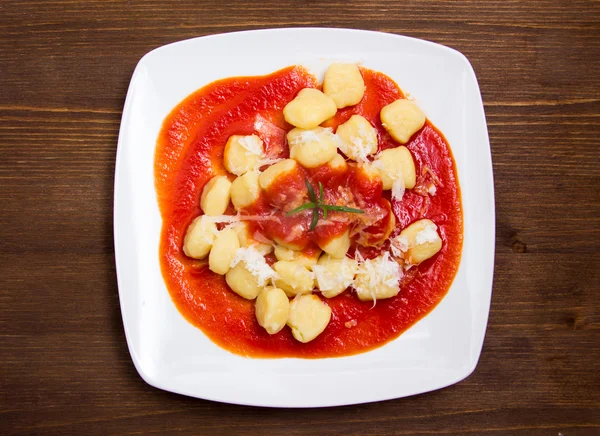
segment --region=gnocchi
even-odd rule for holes
[[[440,251],[442,244],[442,240],[437,231],[437,226],[430,219],[421,219],[411,224],[400,232],[400,236],[407,242],[408,248],[406,255],[407,261],[411,264],[418,264],[430,258]]]
[[[331,308],[317,297],[313,294],[299,296],[291,301],[287,325],[291,328],[294,338],[302,343],[306,343],[313,340],[325,330],[331,318]]]
[[[372,301],[390,298],[398,295],[400,288],[400,279],[401,277],[399,264],[388,256],[388,252],[375,258],[366,260],[358,266],[356,277],[353,286],[360,301]]]
[[[255,248],[258,252],[264,255],[271,253],[273,250],[272,244],[263,242],[257,241],[251,233],[250,227],[248,222],[240,221],[232,227],[235,231],[238,236],[240,246],[246,248],[251,246]]]
[[[361,101],[364,95],[365,89],[365,83],[358,66],[354,64],[334,63],[327,70],[324,77],[323,87],[324,93],[332,98],[338,109],[350,106],[355,105]]]
[[[227,142],[224,151],[224,166],[229,172],[238,176],[256,168],[260,161],[264,153],[264,144],[260,137],[256,135],[246,135],[248,136],[232,135]]]
[[[298,170],[298,166],[297,162],[293,159],[286,159],[276,163],[267,168],[264,172],[260,173],[259,180],[260,187],[264,190],[268,190],[275,185],[277,179],[293,173]]]
[[[307,129],[311,129],[316,127],[336,114],[337,108],[334,100],[317,89],[309,88],[303,88],[293,100],[284,107],[283,114],[286,121],[296,127]]]
[[[228,228],[218,232],[212,246],[209,256],[209,269],[217,274],[224,275],[229,271],[231,262],[235,256],[238,248],[240,248],[238,236],[234,229]]]
[[[232,183],[230,193],[231,201],[235,209],[238,211],[249,206],[258,200],[260,194],[259,175],[258,171],[249,171],[235,179]]]
[[[271,335],[276,334],[284,328],[288,319],[290,308],[290,304],[287,296],[283,290],[270,286],[263,289],[258,295],[255,307],[255,315],[259,325],[265,329]]]
[[[231,289],[237,294],[246,299],[252,300],[256,298],[263,287],[258,285],[258,280],[248,269],[245,262],[240,262],[228,270],[225,275],[226,282]]]
[[[205,216],[199,216],[192,221],[187,230],[184,239],[183,250],[186,255],[192,258],[199,259],[205,258],[210,252],[217,230],[216,224]]]
[[[341,172],[345,171],[348,167],[348,165],[345,159],[340,154],[336,153],[335,155],[327,164],[328,167],[335,171]]]
[[[369,156],[377,152],[378,144],[377,132],[367,119],[359,115],[353,115],[349,120],[337,127],[336,133],[340,140],[338,145],[340,150],[349,158],[358,162],[367,162]]]
[[[322,295],[327,298],[332,298],[340,294],[353,283],[358,267],[357,260],[346,257],[340,259],[334,258],[326,254],[319,258],[318,264],[312,266],[312,270],[315,274],[317,284]]]
[[[349,235],[349,230],[344,231],[346,232],[332,238],[328,241],[324,243],[319,243],[319,247],[326,253],[335,258],[341,259],[345,256],[350,246],[351,242]]]
[[[223,175],[212,177],[204,187],[201,196],[200,204],[202,209],[205,214],[211,216],[222,215],[226,210],[230,201],[231,183],[227,177]]]
[[[314,280],[312,272],[305,266],[298,262],[292,261],[279,261],[272,265],[278,277],[275,280],[275,285],[279,288],[283,289],[287,295],[291,297],[300,294],[311,292],[314,287]]]
[[[418,105],[412,101],[405,99],[400,99],[388,105],[381,109],[380,116],[383,126],[394,139],[401,144],[406,144],[414,134],[422,128],[425,123],[426,119],[425,115]]]
[[[395,180],[400,177],[403,179],[404,187],[411,190],[415,185],[416,181],[416,172],[413,158],[409,150],[403,146],[398,147],[384,150],[378,155],[376,160],[372,164],[379,172],[383,185],[384,190],[392,189]]]
[[[294,129],[287,133],[287,138],[290,149],[290,157],[294,159],[306,168],[314,168],[324,164],[331,160],[337,153],[338,144],[335,136],[329,128],[316,127],[309,130],[298,128]]]
[[[274,249],[274,254],[278,261],[294,261],[309,268],[317,263],[321,250],[300,251],[291,249],[282,245],[277,244]]]

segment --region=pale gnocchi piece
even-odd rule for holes
[[[320,250],[315,250],[309,253],[309,252],[294,250],[279,244],[277,244],[274,249],[274,254],[278,261],[294,261],[309,268],[317,263],[320,255]]]
[[[313,294],[299,296],[291,301],[289,315],[287,324],[291,329],[295,339],[303,343],[310,342],[324,331],[331,319],[331,308],[317,297]]]
[[[340,294],[353,283],[358,267],[357,260],[346,257],[339,259],[334,258],[326,254],[319,258],[318,264],[312,266],[312,270],[315,274],[317,285],[323,296],[327,298],[332,298]]]
[[[415,185],[416,181],[416,173],[414,160],[409,150],[403,145],[398,147],[384,150],[378,154],[376,158],[371,165],[378,170],[383,183],[383,189],[386,190],[392,189],[394,182],[400,177],[403,179],[404,187],[411,190]]]
[[[288,319],[290,308],[289,300],[284,291],[278,288],[269,286],[263,289],[258,295],[255,306],[255,316],[260,326],[262,327],[271,335],[275,334],[282,330]]]
[[[334,63],[329,66],[324,77],[323,87],[324,93],[332,98],[338,109],[358,104],[362,100],[365,90],[365,84],[358,66],[354,64]]]
[[[333,170],[342,172],[347,170],[348,165],[342,155],[336,153],[334,157],[331,160],[327,162],[327,166],[328,166]]]
[[[401,144],[406,144],[414,134],[422,128],[426,120],[426,116],[416,103],[410,100],[404,99],[400,99],[388,105],[381,109],[380,116],[383,125],[388,132],[395,140]]]
[[[287,138],[290,149],[290,157],[298,162],[305,167],[310,168],[314,168],[323,165],[332,159],[337,153],[338,141],[330,128],[316,127],[312,129],[306,129],[296,128],[287,133]]]
[[[303,250],[307,244],[303,241],[286,240],[278,237],[274,237],[273,239],[277,245],[286,248],[290,250],[299,251]]]
[[[293,100],[284,107],[283,112],[285,120],[296,127],[307,129],[311,129],[319,125],[336,114],[337,108],[333,99],[317,89],[311,88],[303,88]]]
[[[367,119],[359,115],[353,115],[348,121],[338,126],[336,133],[340,140],[338,144],[339,149],[349,158],[358,162],[367,162],[369,156],[377,152],[378,144],[377,132]]]
[[[239,240],[240,246],[245,248],[252,246],[259,252],[263,255],[270,254],[273,250],[272,244],[257,241],[251,233],[249,223],[241,221],[237,223],[231,227],[236,231]]]
[[[390,298],[398,295],[400,288],[401,271],[398,263],[389,257],[389,253],[385,253],[373,259],[366,260],[359,265],[353,285],[358,297],[362,301],[373,301]]]
[[[234,208],[238,211],[251,205],[259,198],[260,193],[259,176],[259,172],[255,171],[249,171],[238,177],[232,182],[230,194]]]
[[[231,183],[227,177],[228,176],[221,175],[220,176],[216,176],[209,180],[204,187],[201,196],[200,205],[205,215],[214,216],[224,214],[230,201]]]
[[[335,258],[339,259],[344,258],[349,248],[351,243],[349,235],[349,230],[344,231],[346,232],[334,237],[325,243],[319,244],[319,247],[326,253]]]
[[[183,250],[186,256],[197,259],[203,259],[209,254],[217,232],[216,224],[205,216],[199,216],[192,221],[187,230],[184,239]]]
[[[400,237],[407,241],[408,249],[406,252],[406,260],[411,264],[418,264],[430,258],[440,251],[442,245],[442,241],[437,231],[437,226],[430,219],[421,219],[411,224],[400,232]]]
[[[235,256],[238,248],[240,248],[239,240],[237,234],[233,228],[227,228],[218,232],[212,246],[209,257],[209,269],[217,274],[224,275],[229,271],[231,262]]]
[[[264,151],[264,144],[260,137],[254,134],[245,136],[234,135],[229,138],[224,149],[224,166],[229,172],[238,176],[256,168],[262,158]]]
[[[246,299],[252,300],[256,298],[263,287],[258,285],[258,280],[248,269],[245,262],[239,262],[234,267],[229,269],[225,275],[226,281],[229,287],[237,294]]]
[[[286,159],[269,166],[266,170],[260,174],[259,178],[259,182],[260,186],[263,190],[267,190],[276,183],[276,179],[282,177],[295,171],[298,169],[298,163],[293,159]]]
[[[300,263],[293,261],[279,261],[273,264],[273,268],[277,274],[277,278],[275,280],[275,285],[279,288],[283,289],[287,295],[291,297],[300,294],[312,291],[314,287],[314,282],[313,273],[305,266]]]

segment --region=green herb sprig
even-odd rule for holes
[[[319,219],[319,210],[323,211],[323,219],[326,220],[329,211],[337,211],[351,213],[362,214],[365,212],[359,209],[342,206],[325,204],[323,203],[324,195],[323,187],[321,182],[319,182],[319,196],[318,200],[311,183],[305,178],[305,183],[307,187],[310,201],[292,210],[285,215],[290,216],[304,210],[311,209],[313,210],[313,214],[310,227],[311,231],[315,229]]]

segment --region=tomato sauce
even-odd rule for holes
[[[187,320],[199,328],[218,345],[236,354],[252,357],[290,357],[317,358],[349,355],[368,351],[394,339],[433,309],[446,294],[456,273],[461,256],[463,228],[459,186],[451,150],[442,134],[428,121],[406,146],[414,157],[418,184],[406,193],[401,201],[391,200],[389,191],[382,191],[381,184],[366,177],[354,166],[342,171],[333,168],[301,169],[294,179],[278,183],[273,192],[263,193],[261,198],[247,209],[248,214],[269,214],[269,201],[276,197],[295,198],[301,204],[306,195],[305,177],[309,179],[318,196],[318,182],[322,183],[327,204],[343,203],[344,189],[359,198],[362,207],[383,218],[365,231],[375,239],[395,218],[396,228],[394,234],[415,220],[428,217],[436,223],[443,242],[442,250],[432,258],[409,270],[402,280],[399,296],[374,303],[361,301],[348,290],[336,298],[322,300],[332,308],[332,318],[324,333],[305,345],[294,339],[289,328],[270,336],[255,320],[254,301],[244,300],[228,288],[224,277],[210,271],[206,262],[186,257],[181,249],[188,224],[201,213],[199,201],[204,184],[217,174],[228,174],[223,166],[223,150],[229,136],[257,134],[263,139],[267,156],[284,158],[289,156],[285,135],[292,127],[283,120],[282,109],[302,88],[318,86],[315,78],[300,66],[293,66],[263,77],[230,78],[215,82],[186,97],[166,118],[158,138],[155,159],[155,184],[163,222],[159,254],[163,277],[174,303]],[[335,128],[355,114],[363,115],[377,129],[380,150],[397,146],[381,124],[379,113],[382,107],[404,96],[396,84],[384,74],[361,68],[366,87],[365,95],[359,104],[339,110],[324,126]],[[335,212],[328,218],[329,224],[320,223],[313,232],[303,231],[310,222],[311,210],[288,217],[281,213],[278,220],[252,221],[251,227],[271,239],[284,239],[309,252],[315,248],[315,242],[323,242],[347,230],[351,224],[335,218]],[[361,249],[362,255],[370,259],[381,253],[381,247]],[[436,187],[435,195],[428,195],[427,190],[433,183]],[[226,214],[236,214],[231,205]]]

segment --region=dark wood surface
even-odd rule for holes
[[[103,434],[302,435],[510,435],[571,436],[600,434],[600,139],[600,3],[596,1],[368,1],[197,1],[63,1],[1,0],[0,13],[0,434]],[[390,32],[427,39],[459,49],[470,59],[477,74],[486,110],[494,164],[497,219],[495,283],[488,329],[479,365],[468,379],[446,389],[406,399],[331,409],[283,410],[233,406],[194,399],[157,390],[145,384],[136,373],[127,350],[119,307],[112,238],[112,207],[114,163],[121,112],[131,74],[139,58],[154,47],[187,38],[230,31],[283,26],[352,27]]]

